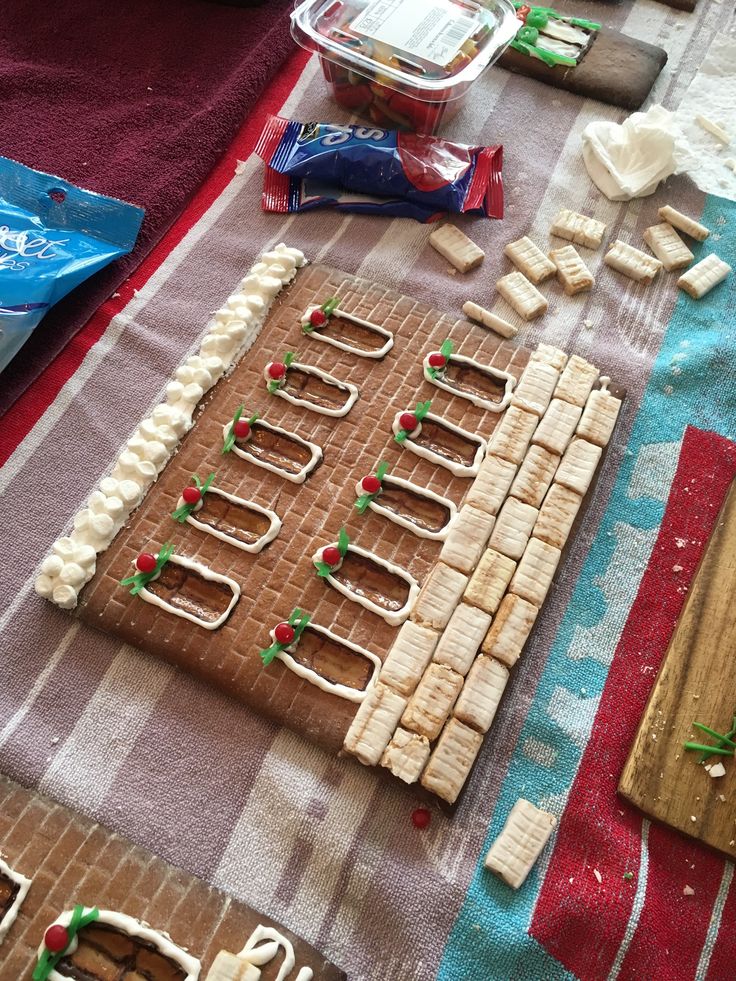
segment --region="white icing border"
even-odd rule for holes
[[[230,615],[240,596],[241,592],[239,584],[231,578],[222,574],[215,572],[202,564],[183,556],[173,554],[168,561],[199,573],[204,579],[225,584],[232,590],[232,598],[223,614],[214,621],[206,621],[185,610],[176,607],[149,590],[144,586],[137,595],[146,602],[159,607],[165,611],[174,614],[190,621],[208,630],[214,630],[223,625]]]
[[[349,543],[347,550],[369,559],[393,575],[404,580],[409,585],[409,593],[406,603],[397,611],[386,610],[367,598],[356,593],[330,575],[322,578],[337,591],[350,600],[360,605],[379,616],[392,626],[400,625],[407,619],[419,593],[420,588],[418,583],[408,571],[382,558],[375,553],[354,544]],[[312,562],[323,561],[322,554],[325,548],[332,546],[337,547],[339,543],[335,542],[321,547],[312,558]],[[340,567],[342,562],[333,568],[336,572]]]
[[[375,654],[337,635],[327,628],[310,621],[306,627],[315,631],[344,646],[355,653],[367,658],[374,665],[374,671],[365,688],[360,690],[329,681],[315,671],[296,661],[290,652],[296,649],[293,644],[275,655],[294,673],[322,690],[352,702],[362,702],[376,682],[381,668],[381,661]],[[274,630],[269,635],[275,641]]]
[[[320,333],[316,330],[304,331],[305,336],[327,343],[343,351],[365,358],[378,360],[384,358],[394,345],[394,336],[391,331],[344,311],[336,309],[331,316],[338,317],[364,327],[386,338],[386,342],[380,349],[372,350],[358,348]],[[319,304],[312,304],[306,310],[301,319],[302,326],[310,324],[309,319],[313,311],[321,308]]]
[[[433,532],[420,528],[402,516],[380,504],[380,491],[377,497],[369,503],[368,508],[386,517],[398,525],[412,532],[418,537],[440,541],[444,541],[448,536],[450,527],[457,512],[457,507],[450,499],[443,497],[428,489],[396,476],[386,475],[382,482],[392,483],[421,497],[429,498],[447,508],[451,514],[447,523],[439,532]],[[356,497],[361,497],[365,493],[360,480],[356,484]]]
[[[425,418],[445,427],[473,443],[478,444],[472,466],[457,464],[423,446],[416,444],[409,435],[400,445],[407,448],[418,456],[444,467],[452,472],[455,476],[466,477],[476,477],[487,450],[487,442],[482,438],[449,422],[444,418],[428,412]],[[402,429],[399,421],[402,414],[412,410],[402,410],[397,412],[391,428],[396,436]],[[419,425],[412,432],[418,435],[421,431],[422,424],[419,420]]]
[[[277,929],[259,924],[254,930],[238,956],[251,966],[259,967],[273,960],[278,955],[280,948],[284,949],[284,960],[274,981],[284,981],[294,968],[296,963],[294,948],[290,940]],[[295,981],[312,981],[314,975],[311,968],[303,967],[297,975]]]
[[[433,354],[441,352],[431,351],[425,357],[423,363],[423,372],[426,380],[437,387],[457,397],[465,399],[479,407],[495,413],[503,412],[510,403],[516,380],[514,376],[509,373],[481,363],[475,360],[459,354],[452,354],[447,359],[447,363],[453,361],[473,366],[476,370],[494,377],[500,382],[505,381],[504,393],[500,402],[490,402],[482,397],[463,391],[444,382],[441,375],[435,378],[430,373],[429,357]]]
[[[130,515],[141,502],[178,447],[179,441],[192,426],[195,408],[208,390],[235,365],[256,340],[275,297],[306,262],[303,252],[281,244],[260,256],[223,307],[216,312],[209,323],[198,353],[187,358],[166,386],[164,399],[136,429],[114,463],[110,475],[103,478],[83,509],[75,515],[73,531],[55,542],[35,581],[36,592],[64,609],[73,609],[77,604],[79,592],[95,573],[97,555],[106,550]]]
[[[202,963],[183,948],[175,944],[166,932],[154,929],[144,922],[122,913],[108,910],[100,910],[99,915],[94,924],[108,925],[123,932],[129,936],[153,945],[162,955],[168,957],[180,966],[186,973],[185,981],[198,981]],[[64,912],[44,930],[44,934],[49,927],[57,924],[67,927],[72,919],[73,911],[69,910]],[[59,973],[56,969],[52,969],[48,977],[48,981],[68,981],[68,977]],[[39,958],[46,948],[43,939],[38,949]],[[84,907],[85,915],[92,910],[88,907]],[[70,944],[70,950],[77,949]]]
[[[246,552],[257,553],[277,537],[282,525],[281,520],[275,512],[251,501],[226,492],[217,487],[210,487],[204,496],[211,494],[219,496],[235,504],[257,512],[268,518],[271,523],[269,530],[255,542],[248,544],[221,531],[204,522],[197,520],[194,516],[204,505],[204,499],[200,499],[193,512],[188,515],[185,521],[200,530],[213,536]],[[179,497],[177,508],[185,504],[183,497]]]
[[[344,405],[337,409],[331,409],[325,406],[321,406],[304,399],[299,398],[286,391],[284,387],[278,387],[268,393],[280,397],[295,405],[320,414],[335,418],[346,416],[359,397],[359,389],[351,383],[343,381],[317,367],[294,361],[287,367],[285,377],[279,381],[284,382],[289,370],[296,369],[305,374],[321,378],[324,382],[337,388],[343,392],[347,393],[347,400]],[[273,362],[269,362],[264,369],[264,376],[267,386],[273,381],[268,375],[268,369]]]
[[[320,446],[307,440],[295,433],[269,423],[259,418],[255,424],[276,433],[286,436],[310,450],[311,456],[310,460],[298,473],[290,473],[275,465],[261,459],[251,454],[246,451],[247,439],[242,447],[235,442],[231,451],[241,458],[282,477],[292,482],[300,484],[304,482],[309,473],[323,460],[323,452]],[[223,428],[223,438],[227,437],[233,422],[229,422]]]
[[[13,903],[7,911],[0,921],[0,945],[3,942],[8,932],[15,921],[25,898],[32,883],[32,880],[11,868],[3,859],[0,854],[0,872],[20,887]]]

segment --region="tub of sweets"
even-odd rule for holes
[[[291,15],[291,31],[298,44],[319,54],[322,70],[337,102],[352,113],[360,114],[386,129],[402,128],[432,134],[461,107],[474,82],[501,54],[519,30],[519,20],[510,0],[373,0],[303,0]]]

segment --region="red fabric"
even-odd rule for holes
[[[679,462],[659,534],[622,635],[605,686],[592,732],[569,797],[529,932],[557,959],[578,977],[590,981],[607,979],[625,935],[634,900],[639,869],[642,814],[616,795],[617,783],[657,673],[696,570],[736,471],[736,444],[714,434],[687,427]],[[659,977],[665,950],[668,967],[667,981],[690,981],[695,974],[725,864],[720,855],[667,827],[652,823],[649,834],[649,870],[643,909],[620,972],[620,980],[637,981]],[[708,978],[713,981],[736,978],[736,924],[733,896],[728,905]],[[686,883],[696,891],[692,898],[682,895]],[[635,873],[632,882],[622,880],[626,870]],[[600,870],[603,883],[599,885],[591,869]]]
[[[0,432],[0,466],[2,466],[52,403],[61,389],[74,374],[88,352],[103,334],[110,321],[132,298],[135,289],[140,289],[192,227],[207,210],[232,178],[238,159],[245,159],[251,155],[267,116],[280,108],[302,72],[309,57],[304,51],[296,51],[261,98],[226,152],[184,212],[161,241],[129,278],[120,287],[118,296],[106,300],[87,323],[43,373],[24,393],[4,416]]]

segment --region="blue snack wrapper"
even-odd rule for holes
[[[144,216],[142,208],[79,188],[55,176],[36,171],[8,158],[0,157],[0,372],[4,369],[29,337],[49,308],[86,279],[116,258],[132,250]]]
[[[268,119],[255,150],[267,164],[262,205],[264,210],[285,213],[332,207],[343,211],[413,218],[422,222],[434,221],[449,213],[461,213],[503,218],[502,146],[470,146],[419,134],[388,130],[366,125],[346,126],[324,123],[302,123],[272,116]]]

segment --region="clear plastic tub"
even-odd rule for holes
[[[432,134],[460,108],[474,81],[499,57],[520,28],[512,0],[380,0],[303,0],[291,15],[291,31],[296,41],[307,50],[318,52],[325,79],[331,84],[335,100],[352,113],[361,114],[382,127],[406,129]]]

